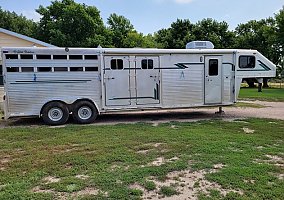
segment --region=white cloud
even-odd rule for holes
[[[31,10],[24,10],[23,9],[22,14],[29,19],[31,19],[37,22],[40,20],[41,15],[36,12],[37,11]]]

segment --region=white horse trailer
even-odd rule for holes
[[[272,62],[255,50],[221,49],[121,49],[93,48],[2,48],[4,83],[4,107],[5,119],[16,117],[29,117],[33,116],[42,117],[46,123],[54,125],[65,123],[71,114],[77,123],[92,123],[97,116],[102,113],[117,111],[155,109],[184,108],[207,106],[226,106],[236,103],[241,84],[243,78],[256,78],[260,80],[265,77],[275,77],[276,67]]]

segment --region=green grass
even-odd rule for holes
[[[239,96],[240,99],[253,100],[269,101],[276,102],[284,102],[284,88],[280,89],[272,88],[264,88],[262,92],[258,92],[257,88],[241,88]]]
[[[178,193],[174,187],[170,186],[162,186],[159,192],[161,195],[166,196],[172,196],[178,194]]]
[[[258,104],[254,103],[242,102],[238,102],[233,106],[235,107],[239,107],[243,108],[247,107],[254,108],[265,108],[265,106]]]
[[[284,168],[264,161],[268,159],[266,155],[273,155],[284,158],[284,121],[263,119],[249,119],[244,121],[226,122],[219,120],[203,121],[188,123],[167,123],[154,127],[150,124],[141,123],[135,124],[126,124],[103,126],[86,126],[68,125],[64,128],[36,127],[31,128],[27,127],[10,128],[0,129],[0,199],[53,199],[62,196],[67,199],[77,198],[82,199],[140,199],[142,195],[142,190],[130,188],[131,184],[139,184],[147,190],[153,190],[164,195],[174,195],[178,190],[174,184],[168,188],[161,188],[150,181],[149,177],[159,180],[167,180],[166,176],[169,172],[187,169],[193,170],[212,169],[213,165],[222,163],[225,167],[217,172],[205,175],[207,180],[218,183],[223,189],[243,190],[243,195],[230,193],[225,197],[213,189],[208,197],[204,192],[199,194],[199,199],[284,199],[284,181],[277,176],[284,173]],[[169,159],[177,156],[179,159],[156,166],[148,165],[159,157]],[[79,195],[81,191],[86,190],[92,187],[98,191],[93,194]],[[244,132],[243,128],[248,128],[255,131],[249,134]],[[43,192],[34,193],[36,187],[49,192]],[[53,177],[56,181],[48,181],[46,177]],[[85,180],[78,178],[78,175],[85,175]],[[139,151],[148,149],[147,153],[138,153]],[[257,159],[264,162],[255,163]],[[253,183],[245,182],[253,179]],[[155,147],[155,143],[161,143]]]
[[[146,190],[151,191],[156,189],[156,184],[152,181],[146,181],[142,183],[142,185]]]

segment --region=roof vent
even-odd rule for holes
[[[187,43],[186,48],[187,49],[214,49],[214,46],[212,42],[208,41],[194,41]]]

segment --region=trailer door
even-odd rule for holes
[[[205,59],[205,86],[205,104],[221,104],[222,102],[222,72],[221,68],[222,64],[222,56],[206,56]]]
[[[129,106],[131,103],[130,87],[129,70],[129,56],[105,56],[104,59],[104,70],[105,100],[106,106]]]
[[[160,72],[159,61],[159,57],[151,56],[137,56],[135,60],[136,60],[135,76],[136,78],[136,105],[155,104],[159,104],[160,102]]]

